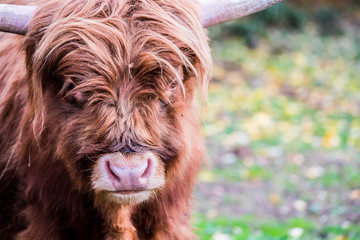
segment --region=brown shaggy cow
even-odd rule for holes
[[[204,98],[211,67],[211,60],[206,33],[200,22],[192,0],[45,0],[34,3],[40,7],[32,20],[30,29],[25,38],[1,32],[0,40],[0,239],[35,240],[147,239],[184,240],[194,238],[189,221],[192,190],[197,171],[204,156],[203,145],[200,135],[194,91],[198,87]],[[23,0],[2,0],[1,3],[23,4]]]

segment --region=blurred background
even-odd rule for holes
[[[360,240],[360,44],[360,0],[319,0],[305,1],[297,0],[279,4],[271,8],[240,20],[210,28],[211,44],[215,64],[209,92],[209,103],[203,118],[203,133],[206,139],[208,160],[200,174],[195,193],[195,210],[193,222],[200,240],[315,240],[319,239],[334,240]]]

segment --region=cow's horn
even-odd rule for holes
[[[8,32],[18,34],[25,35],[27,32],[29,27],[28,24],[35,12],[36,8],[35,6],[14,5],[4,4],[0,4],[0,31],[4,32]]]
[[[283,0],[198,0],[200,7],[201,20],[204,27],[208,27],[245,16],[267,8]],[[14,5],[4,4],[0,4],[0,31],[24,35],[26,34],[29,27],[28,24],[36,10],[35,6]]]
[[[283,0],[197,0],[200,4],[200,8],[201,20],[204,27],[208,27],[216,25],[224,22],[231,21],[267,8],[272,6],[277,3],[281,2]]]

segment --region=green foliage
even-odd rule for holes
[[[339,17],[338,10],[334,8],[326,7],[318,10],[315,18],[317,23],[318,23],[321,34],[326,35],[337,35],[343,33],[343,32],[339,24]]]
[[[306,12],[299,9],[291,5],[285,3],[281,3],[272,7],[260,12],[254,14],[246,18],[237,20],[229,23],[226,23],[220,26],[213,27],[212,32],[212,38],[219,39],[224,36],[248,36],[252,34],[259,33],[265,33],[265,29],[272,26],[280,26],[284,28],[293,29],[302,29],[305,22],[308,18],[308,14]]]

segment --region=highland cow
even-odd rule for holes
[[[199,88],[200,96],[205,100],[211,65],[211,60],[206,33],[199,19],[196,5],[190,0],[96,0],[81,1],[67,0],[43,0],[35,3],[38,7],[29,25],[29,29],[24,38],[3,32],[0,36],[0,239],[36,240],[107,239],[194,239],[189,220],[191,195],[197,172],[204,157],[204,149],[199,129],[195,90]],[[22,0],[5,0],[9,4],[24,4]]]

